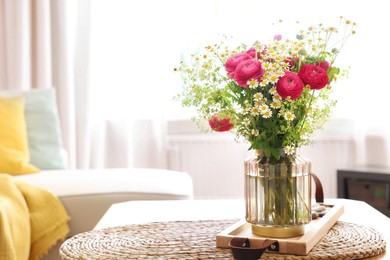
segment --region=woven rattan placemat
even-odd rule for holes
[[[65,241],[60,248],[60,254],[63,260],[72,259],[159,259],[233,259],[230,249],[216,248],[215,235],[237,221],[235,220],[176,221],[172,222],[157,222],[145,224],[135,224],[92,231],[79,234]],[[386,250],[386,243],[382,236],[374,229],[354,224],[338,221],[309,253],[307,256],[282,255],[269,253],[264,253],[261,259],[360,259],[381,254]]]

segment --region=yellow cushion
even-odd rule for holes
[[[0,97],[0,172],[5,173],[13,174],[13,175],[38,172],[40,170],[29,163],[29,156],[28,145],[24,112],[24,97]]]

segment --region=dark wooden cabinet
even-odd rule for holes
[[[339,198],[344,198],[364,201],[383,213],[389,217],[390,217],[390,168],[357,167],[359,168],[341,169],[337,170],[337,192]]]

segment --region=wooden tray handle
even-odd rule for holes
[[[313,181],[314,179],[315,187],[315,198],[317,203],[324,203],[324,197],[323,188],[320,180],[316,174],[312,173],[311,174]]]

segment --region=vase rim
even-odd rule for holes
[[[264,150],[260,149],[256,149],[255,152],[257,155],[262,155],[266,154],[264,152]],[[284,149],[280,149],[279,151],[280,155],[286,155],[286,153]]]

